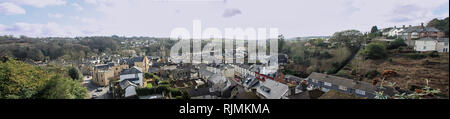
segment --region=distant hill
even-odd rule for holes
[[[305,37],[297,37],[286,39],[289,40],[303,40],[318,39],[328,39],[332,36],[309,36]]]

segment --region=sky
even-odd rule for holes
[[[355,29],[364,32],[369,31],[372,26],[376,25],[380,28],[407,25],[419,25],[423,22],[425,23],[435,18],[444,18],[449,16],[449,0],[0,0],[0,35],[24,35],[32,37],[66,37],[89,36],[109,36],[113,35],[128,36],[168,37],[174,28],[184,27],[192,32],[193,20],[201,20],[202,29],[211,28],[219,28],[223,33],[225,28],[278,28],[280,33],[289,38],[304,36],[324,36],[331,35],[335,32],[351,29]]]

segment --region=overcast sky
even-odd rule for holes
[[[427,22],[434,18],[444,18],[449,16],[449,0],[0,0],[0,35],[23,35],[35,37],[58,36],[96,36],[103,35],[168,37],[172,29],[183,26],[192,32],[192,20],[201,20],[203,29],[210,27],[218,28],[224,32],[225,28],[245,27],[258,28],[278,28],[280,33],[288,37],[327,35],[331,35],[335,32],[350,29],[356,29],[364,32],[370,30],[371,26],[376,25],[381,28],[393,26],[412,25],[418,25],[422,22]]]

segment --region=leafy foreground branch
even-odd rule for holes
[[[7,58],[2,58],[2,61],[0,61],[0,99],[83,99],[87,98],[88,92],[86,88],[82,86],[80,80],[74,80],[68,76],[70,74],[63,68],[56,68],[57,70],[52,69],[48,67],[35,66],[19,61]]]
[[[433,89],[428,86],[429,79],[425,79],[426,81],[426,86],[424,88],[420,89],[416,89],[413,93],[407,94],[408,93],[395,94],[394,96],[390,97],[386,95],[381,91],[380,92],[376,92],[376,99],[424,99],[428,98],[433,97],[437,94],[441,92],[440,89]],[[394,87],[395,83],[392,84],[392,83],[387,86]]]

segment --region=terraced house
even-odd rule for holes
[[[131,68],[135,66],[141,68],[143,72],[144,70],[146,73],[149,69],[149,59],[145,56],[142,56],[138,57],[133,57],[129,59],[124,59],[120,60],[119,64],[126,67],[128,64],[128,68]]]
[[[365,82],[357,81],[350,79],[335,76],[319,73],[314,72],[306,78],[311,88],[315,89],[319,89],[324,92],[329,92],[327,91],[333,90],[356,96],[369,98],[370,99],[374,99],[376,96],[376,92],[382,91],[387,95],[392,96],[396,94],[396,90],[392,88],[388,87],[385,87],[381,88],[377,85],[373,85]]]
[[[413,47],[415,44],[414,40],[421,38],[429,37],[434,38],[441,38],[445,36],[445,33],[433,27],[425,27],[423,23],[419,26],[410,26],[405,30],[401,32],[400,31],[401,38],[406,40],[406,44]]]

